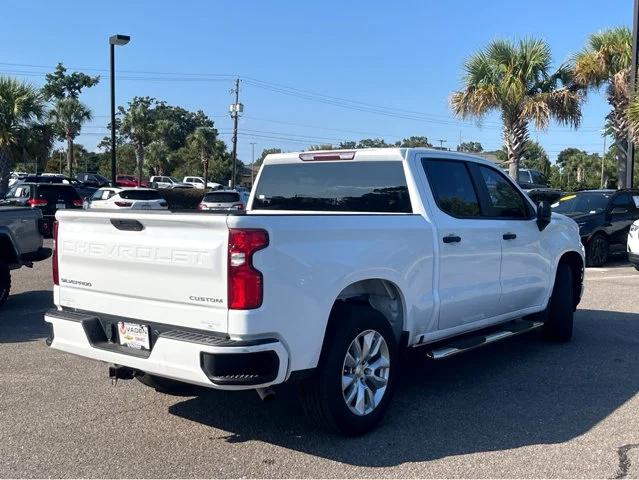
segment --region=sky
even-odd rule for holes
[[[448,102],[451,93],[460,87],[464,60],[493,39],[543,38],[551,44],[555,68],[583,48],[590,33],[609,27],[632,24],[633,0],[537,0],[533,2],[496,0],[335,1],[185,0],[112,0],[108,2],[57,0],[4,0],[0,42],[0,75],[19,76],[40,87],[59,61],[70,70],[102,75],[100,84],[83,92],[81,98],[92,110],[95,118],[85,126],[77,141],[92,151],[105,134],[110,110],[108,36],[118,33],[131,35],[131,43],[116,49],[116,104],[123,105],[135,96],[151,96],[191,110],[201,109],[213,119],[220,135],[230,146],[232,122],[228,114],[234,77],[241,78],[240,99],[245,108],[239,124],[238,158],[247,163],[251,162],[253,141],[256,158],[264,148],[279,147],[286,151],[304,150],[308,145],[382,136],[389,142],[414,135],[424,135],[434,144],[455,148],[461,141],[479,141],[486,151],[502,147],[499,116],[489,115],[481,122],[461,122],[452,115]],[[600,153],[603,148],[602,128],[608,108],[603,92],[591,92],[583,109],[582,126],[577,130],[553,124],[544,132],[531,131],[531,137],[541,143],[553,161],[563,148],[572,147]]]

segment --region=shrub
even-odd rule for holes
[[[194,189],[178,188],[176,189],[160,189],[159,193],[167,201],[169,210],[195,210],[207,191],[203,189]]]

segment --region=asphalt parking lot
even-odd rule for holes
[[[111,385],[105,365],[47,349],[43,312],[51,306],[50,261],[14,273],[14,292],[0,316],[0,477],[498,477],[585,477],[614,478],[639,477],[639,273],[619,259],[605,268],[587,270],[585,296],[577,312],[574,341],[566,345],[547,344],[534,332],[437,363],[417,358],[407,365],[390,412],[379,430],[360,438],[341,438],[318,431],[305,419],[292,388],[284,388],[273,402],[263,404],[254,392],[235,393],[210,391],[195,397],[176,397],[158,393],[133,380]]]

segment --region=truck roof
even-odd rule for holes
[[[322,150],[302,151],[282,153],[275,153],[267,155],[264,160],[263,164],[271,164],[294,163],[306,161],[320,161],[325,160],[342,161],[384,161],[393,160],[402,161],[407,159],[413,153],[419,153],[435,155],[439,158],[451,158],[464,159],[493,166],[497,166],[494,163],[481,157],[459,152],[440,150],[429,148],[401,148],[393,147],[388,148],[348,149]]]

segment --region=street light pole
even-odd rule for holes
[[[637,68],[639,61],[639,0],[634,0],[633,30],[632,59],[630,77],[630,96],[634,95],[636,87]],[[628,188],[633,188],[634,153],[635,151],[635,146],[630,135],[629,134],[627,153],[625,187]]]
[[[115,46],[118,45],[120,46],[125,45],[130,41],[130,36],[117,34],[109,37],[110,51],[110,84],[111,118],[111,174],[113,187],[116,185],[116,141],[115,108]]]
[[[607,134],[605,129],[601,132],[603,132],[603,149],[601,167],[601,187],[603,190],[604,186],[604,166],[606,150],[606,142]]]

